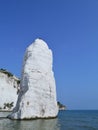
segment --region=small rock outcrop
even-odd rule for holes
[[[20,86],[20,90],[16,106],[13,111],[8,117],[12,119],[26,119],[43,118],[53,118],[57,116],[58,112],[58,108],[56,98],[56,88],[54,76],[52,69],[52,52],[48,47],[46,43],[41,39],[36,39],[26,50],[26,51],[23,64],[22,76]]]
[[[11,73],[4,69],[0,69],[0,111],[13,111],[11,110],[15,107],[18,96],[19,88],[20,90],[20,80]]]
[[[67,107],[66,106],[62,104],[58,101],[57,103],[58,105],[58,109],[61,110],[67,110]]]

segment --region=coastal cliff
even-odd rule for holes
[[[20,86],[20,79],[19,79],[11,73],[4,69],[0,69],[0,111],[13,111],[11,110],[15,107],[17,99]]]

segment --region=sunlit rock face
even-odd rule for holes
[[[15,107],[18,96],[18,94],[20,86],[20,80],[13,75],[9,72],[3,69],[0,69],[0,111],[13,111],[11,110]]]
[[[41,39],[36,39],[26,50],[26,51],[23,64],[22,77],[20,87],[20,94],[19,92],[18,100],[16,106],[11,115],[9,115],[9,118],[16,119],[24,119],[41,118],[52,118],[57,116],[58,112],[58,110],[56,98],[56,88],[54,76],[52,69],[52,52],[48,47],[46,43]]]

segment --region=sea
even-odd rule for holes
[[[64,111],[60,111],[57,118],[53,119],[45,119],[29,120],[11,120],[5,117],[10,113],[8,112],[0,112],[0,130],[98,130],[98,110],[66,110]]]

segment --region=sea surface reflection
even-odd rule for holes
[[[1,118],[0,121],[0,130],[60,130],[58,121],[57,117],[56,119],[46,119],[48,120],[44,119],[32,120],[21,120],[23,121],[16,120],[12,120],[5,118]]]

